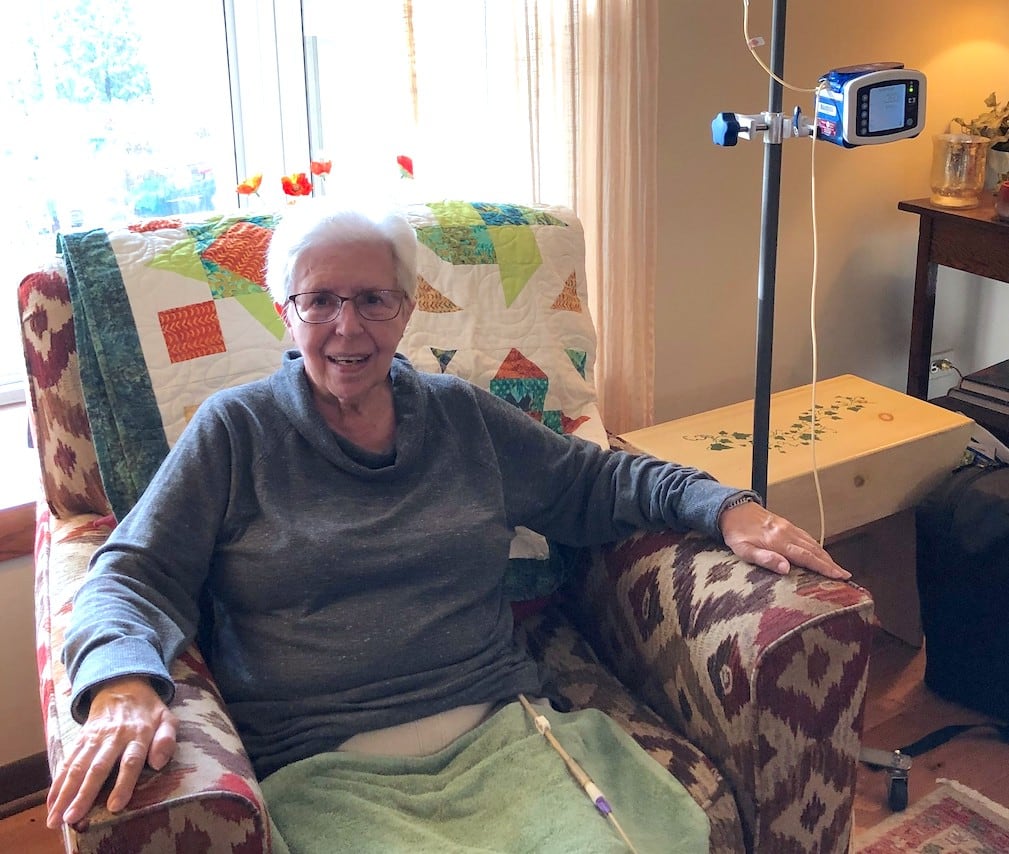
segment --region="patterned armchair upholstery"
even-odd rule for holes
[[[593,706],[608,713],[685,786],[711,819],[712,852],[842,852],[848,849],[870,643],[872,602],[866,590],[800,571],[783,578],[751,567],[715,543],[695,534],[638,533],[621,542],[575,556],[579,571],[541,607],[517,621],[516,635],[547,668],[561,694],[575,708]],[[89,558],[115,525],[117,483],[96,444],[102,404],[86,398],[82,374],[82,324],[89,323],[91,338],[103,331],[80,303],[81,278],[101,273],[71,260],[30,274],[20,283],[19,299],[36,445],[41,460],[44,495],[39,503],[35,554],[38,662],[50,765],[55,768],[79,730],[69,713],[69,683],[60,657],[74,593],[86,573]],[[67,852],[269,851],[269,824],[258,782],[202,657],[194,644],[173,667],[178,688],[173,710],[180,720],[177,754],[162,772],[146,771],[128,809],[114,816],[100,804],[64,837]],[[469,322],[452,279],[500,265],[505,299],[479,309],[504,312],[522,301],[507,247],[528,239],[488,240],[480,222],[515,210],[532,224],[554,215],[568,228],[557,296],[545,308],[572,310],[584,296],[581,228],[569,211],[475,205],[420,215],[423,243],[449,265],[440,272],[421,266],[417,308],[439,326],[433,333],[423,325],[405,345],[423,369],[448,369],[457,349],[434,346],[447,329]],[[543,342],[529,343],[523,335],[542,335],[543,323],[532,310],[505,325],[511,345],[500,366],[492,365],[489,386],[512,397],[532,415],[572,433],[593,420],[594,399],[536,397],[544,371],[515,372],[519,362],[547,363]],[[222,267],[239,268],[256,284],[263,240],[257,239],[238,251],[239,261],[204,261],[212,290]],[[108,241],[164,238],[163,230],[205,230],[207,223],[163,222],[134,227],[129,234],[104,236]],[[564,351],[591,388],[592,339],[582,326],[578,346],[566,339]],[[485,251],[488,244],[497,246],[497,257],[459,259],[458,252]],[[249,237],[250,216],[227,221]],[[174,347],[184,347],[188,332],[175,330]],[[480,381],[477,357],[467,369]],[[118,406],[133,406],[125,391]]]

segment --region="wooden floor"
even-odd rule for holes
[[[923,683],[925,652],[909,646],[880,631],[875,642],[870,666],[868,700],[863,731],[863,746],[891,750],[911,743],[937,729],[951,724],[991,722],[991,718],[937,697]],[[953,779],[981,793],[997,803],[1009,807],[1009,743],[1000,740],[993,729],[980,729],[963,733],[947,743],[913,759],[909,777],[909,802],[913,803],[936,788],[936,778]],[[856,791],[855,816],[856,831],[871,827],[891,814],[887,802],[887,777],[885,772],[873,770],[864,765],[860,767]]]
[[[956,723],[983,723],[991,719],[935,697],[923,684],[924,653],[880,631],[875,642],[870,669],[868,698],[863,736],[864,745],[890,750],[910,743],[939,727]],[[956,780],[1009,807],[1009,743],[1001,741],[989,730],[978,730],[963,734],[944,745],[914,759],[909,778],[909,799],[911,804],[935,788],[937,778],[943,777]],[[0,821],[0,852],[16,851],[20,854],[58,854],[63,850],[60,835],[45,828],[45,806],[38,806]],[[870,827],[890,815],[887,799],[887,778],[885,772],[860,766],[856,792],[855,815],[856,832]]]

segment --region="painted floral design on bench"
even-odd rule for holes
[[[813,411],[811,407],[800,414],[788,428],[770,430],[768,448],[784,453],[787,449],[812,444],[814,432],[817,440],[822,440],[827,434],[837,432],[824,422],[843,420],[847,412],[857,413],[872,402],[866,397],[861,395],[836,395],[830,405],[816,405],[815,428],[813,424]],[[714,434],[699,434],[683,436],[686,441],[709,442],[709,450],[720,451],[752,446],[753,434],[749,432],[721,431]]]

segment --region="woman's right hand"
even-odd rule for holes
[[[103,785],[118,765],[118,773],[107,802],[110,812],[119,812],[128,804],[146,762],[155,770],[163,768],[172,757],[176,744],[176,719],[146,678],[130,676],[102,683],[94,692],[88,716],[77,742],[62,762],[54,777],[47,801],[48,810],[47,827],[57,829],[62,821],[71,825],[83,818],[94,803]]]

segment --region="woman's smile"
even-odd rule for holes
[[[356,367],[365,364],[371,357],[367,354],[361,355],[328,355],[327,360],[331,363],[341,367]]]

